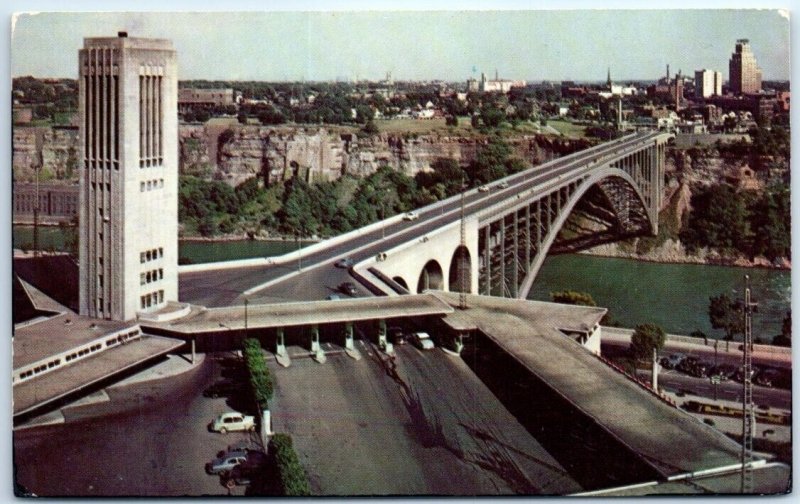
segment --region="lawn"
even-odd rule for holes
[[[585,138],[585,126],[573,124],[573,123],[563,120],[548,120],[547,125],[552,127],[558,131],[563,135],[568,137],[581,138]]]

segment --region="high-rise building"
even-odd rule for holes
[[[750,51],[749,39],[737,39],[735,47],[735,51],[729,60],[730,86],[731,91],[737,95],[744,94],[757,93],[761,91],[762,75],[762,70],[758,67],[755,55]]]
[[[722,76],[721,72],[705,69],[695,71],[695,98],[707,98],[714,95],[718,96],[722,94]]]
[[[120,32],[117,37],[84,39],[84,46],[79,52],[79,102],[81,143],[80,198],[80,314],[89,316],[117,320],[131,320],[140,312],[155,311],[170,301],[177,301],[178,289],[177,262],[178,153],[177,142],[177,77],[176,54],[170,41],[159,39],[128,38],[126,32]]]

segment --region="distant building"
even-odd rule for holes
[[[34,211],[38,210],[38,216],[41,223],[68,222],[78,214],[79,196],[79,185],[72,184],[42,183],[38,184],[14,182],[13,191],[13,222],[18,223],[33,223]],[[38,209],[37,208],[37,195],[38,197]]]
[[[178,230],[177,59],[171,41],[163,39],[129,38],[124,31],[116,37],[84,39],[84,46],[79,52],[79,107],[81,122],[79,231],[80,315],[126,322],[144,313],[157,311],[178,298]]]
[[[507,93],[514,87],[525,87],[528,83],[523,80],[511,81],[513,80],[501,80],[496,76],[494,80],[489,80],[483,72],[479,81],[473,78],[472,78],[467,81],[467,92],[494,92]]]
[[[718,96],[722,94],[722,76],[721,72],[705,69],[695,71],[695,98],[707,98],[714,95]]]
[[[729,61],[729,72],[730,76],[729,80],[730,90],[736,95],[760,93],[762,84],[762,70],[758,67],[755,55],[750,51],[749,39],[739,39],[736,43],[734,52]]]
[[[179,107],[192,106],[221,106],[232,105],[236,102],[234,97],[234,93],[233,89],[207,89],[183,88],[178,90],[178,103]]]

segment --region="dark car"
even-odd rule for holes
[[[709,373],[713,366],[709,363],[704,361],[697,361],[694,365],[690,372],[694,376],[702,378],[708,377]]]
[[[341,292],[350,296],[357,296],[358,292],[355,285],[351,282],[343,282],[338,287]]]
[[[215,383],[203,391],[203,396],[214,398],[231,395],[239,390],[240,386],[235,382],[231,380],[223,380]]]
[[[734,380],[741,383],[744,379],[744,369],[741,365],[737,370],[734,376]],[[751,382],[754,382],[760,371],[758,367],[752,365],[751,372]]]
[[[387,333],[391,342],[395,345],[402,345],[406,343],[406,336],[402,328],[398,327],[390,327],[387,329]]]
[[[354,262],[353,259],[349,258],[344,258],[339,260],[334,263],[335,267],[347,269],[353,266]]]
[[[713,376],[717,376],[721,381],[725,381],[731,379],[736,372],[736,368],[732,365],[728,364],[721,364],[715,368],[711,374]]]
[[[264,477],[265,468],[267,464],[267,456],[264,452],[258,451],[248,451],[246,460],[226,471],[220,473],[222,484],[228,488],[238,485],[250,485],[256,479]]]
[[[778,370],[770,368],[764,370],[755,377],[754,382],[755,384],[766,387],[773,387],[780,380],[781,374]]]
[[[687,357],[681,361],[676,367],[677,370],[687,374],[692,374],[694,369],[698,361],[695,357]]]

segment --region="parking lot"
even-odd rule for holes
[[[258,441],[252,434],[238,432],[225,435],[209,432],[208,425],[215,416],[241,405],[234,399],[203,397],[202,392],[220,378],[223,369],[218,360],[208,359],[195,370],[166,380],[156,380],[108,390],[109,401],[67,410],[65,423],[17,430],[14,434],[16,481],[38,496],[172,496],[229,495],[229,490],[221,485],[220,477],[206,474],[204,465],[230,444],[245,440]],[[244,495],[245,487],[239,486],[230,491],[234,495]]]

